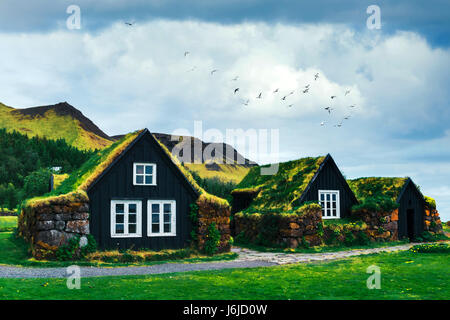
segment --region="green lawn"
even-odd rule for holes
[[[17,227],[17,219],[19,219],[15,216],[1,216],[0,219],[0,232],[11,231],[15,228]]]
[[[356,257],[350,259],[317,264],[303,264],[250,269],[193,272],[162,275],[94,278],[81,279],[81,290],[72,290],[66,289],[66,279],[0,279],[0,299],[446,299],[450,299],[450,260],[448,254],[416,254],[409,252],[398,252]],[[370,275],[365,272],[369,265],[378,265],[381,269],[381,289],[367,290],[366,281]]]

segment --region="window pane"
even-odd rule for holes
[[[116,233],[119,234],[123,234],[124,232],[124,224],[116,224]]]
[[[330,194],[326,194],[326,200],[329,201],[330,199]]]
[[[159,233],[159,224],[152,224],[152,233]]]
[[[137,175],[136,178],[136,183],[139,184],[143,184],[144,179],[142,175]]]
[[[149,175],[146,175],[145,178],[145,184],[153,184],[153,176]]]
[[[116,213],[124,213],[124,204],[116,204]]]
[[[335,201],[336,201],[336,194],[332,194],[332,200]]]
[[[143,174],[144,172],[144,166],[142,165],[137,165],[136,168],[136,174]]]
[[[170,213],[171,211],[171,204],[164,204],[164,213]]]
[[[132,233],[136,233],[136,224],[129,224],[128,227],[130,235]]]
[[[145,169],[145,173],[148,174],[152,174],[153,172],[153,166],[149,165],[150,166],[146,166]]]
[[[131,223],[136,223],[136,214],[130,214],[128,218],[128,222]]]
[[[334,209],[333,212],[333,216],[336,216],[336,209]]]
[[[160,209],[159,204],[152,204],[152,212],[155,213],[159,213]]]
[[[159,214],[152,214],[152,223],[159,223]]]
[[[336,202],[332,202],[332,208],[335,209],[336,209]]]
[[[137,207],[137,205],[135,204],[129,204],[128,211],[130,213],[136,213]]]
[[[124,215],[122,214],[117,214],[116,217],[116,223],[124,223]]]
[[[164,232],[167,233],[171,232],[171,225],[169,224],[164,224]]]
[[[164,223],[170,223],[171,219],[171,214],[164,214]]]

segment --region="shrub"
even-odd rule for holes
[[[243,231],[241,232],[237,235],[236,236],[236,240],[234,240],[238,243],[243,244],[248,244],[250,242],[248,238],[246,236],[244,232]]]
[[[216,225],[215,221],[209,225],[208,229],[208,233],[206,237],[207,238],[205,244],[204,250],[206,254],[211,255],[215,254],[218,250],[218,247],[220,243],[220,233],[216,226]]]
[[[429,244],[415,245],[408,250],[414,253],[450,253],[450,245],[446,243],[440,243],[436,244]]]
[[[366,233],[362,231],[359,231],[357,235],[357,240],[358,244],[362,245],[366,245],[370,244],[370,239]]]
[[[231,246],[233,246],[234,242],[234,238],[231,236],[230,235],[229,244]]]
[[[351,246],[355,244],[356,240],[356,238],[351,231],[346,231],[348,232],[345,232],[344,242],[346,246]]]
[[[80,236],[76,235],[69,240],[67,244],[59,247],[55,253],[57,260],[64,261],[72,260],[78,258],[85,258],[87,254],[95,252],[97,249],[97,243],[92,235],[87,235],[87,243],[84,247],[80,247]]]

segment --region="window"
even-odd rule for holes
[[[141,216],[142,205],[141,201],[112,200],[111,203],[111,237],[119,238],[120,237],[141,237],[142,233]]]
[[[133,171],[134,181],[133,180],[134,185],[156,185],[156,164],[146,163],[134,163],[134,167]]]
[[[336,219],[340,218],[340,208],[339,191],[329,190],[319,190],[319,202],[322,207],[322,218],[325,219]]]
[[[176,201],[169,201],[149,200],[148,203],[148,236],[176,236]]]

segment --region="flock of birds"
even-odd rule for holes
[[[281,99],[283,101],[287,101],[287,99],[297,91],[303,94],[308,94],[311,87],[310,83],[305,85],[305,86],[297,90],[292,90],[287,94],[282,96]],[[342,127],[345,120],[349,120],[351,116],[351,113],[343,118],[340,122],[334,125],[334,127]],[[331,105],[323,108],[330,116],[334,109]],[[250,98],[241,99],[244,106],[248,106],[252,100]],[[240,91],[240,86],[234,86],[233,95],[237,95]],[[255,99],[263,99],[263,92],[259,92]],[[210,75],[213,76],[220,70],[214,69],[210,71]],[[276,88],[271,94],[280,94],[280,88]],[[198,67],[194,66],[186,72],[191,72],[195,71]],[[240,76],[236,76],[230,81],[238,82]],[[319,78],[319,72],[314,75],[314,81],[317,81]],[[351,93],[351,89],[345,90],[344,97]],[[190,54],[189,50],[184,52],[184,57],[187,58]],[[133,26],[135,22],[124,22],[128,26]],[[338,97],[335,95],[330,96],[331,102]],[[357,107],[355,105],[348,106],[349,111]],[[327,121],[323,120],[320,124],[322,127],[326,125]],[[286,106],[291,109],[295,104],[291,103]]]

